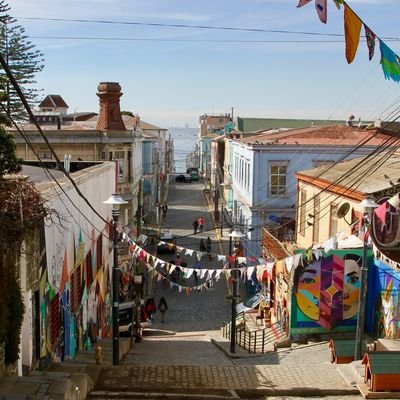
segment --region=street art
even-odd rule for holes
[[[292,333],[302,333],[325,332],[331,330],[355,330],[360,284],[360,275],[361,259],[360,255],[352,253],[341,256],[334,254],[297,267],[294,276],[294,284],[292,308]]]
[[[374,333],[377,337],[389,339],[400,339],[400,300],[399,296],[400,284],[400,273],[394,270],[379,260],[375,260],[375,279],[376,285],[371,294],[374,299],[373,305],[374,307],[373,313],[374,323]]]

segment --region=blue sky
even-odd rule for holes
[[[385,80],[379,63],[380,52],[377,44],[374,59],[369,63],[366,43],[361,42],[355,61],[348,66],[345,57],[344,37],[201,29],[189,29],[153,26],[67,22],[55,22],[44,20],[28,20],[23,17],[82,19],[164,24],[178,24],[343,34],[343,9],[337,10],[332,0],[328,0],[328,24],[320,23],[312,3],[298,9],[296,0],[219,0],[215,1],[173,0],[14,0],[9,2],[12,8],[11,15],[15,16],[45,57],[45,68],[36,78],[44,94],[60,94],[70,107],[70,111],[98,111],[97,85],[102,81],[117,81],[122,87],[121,109],[139,113],[143,120],[167,128],[173,126],[197,127],[199,115],[206,113],[230,113],[232,106],[235,114],[243,117],[345,119],[350,113],[363,120],[385,119],[397,107],[400,96],[400,84]],[[349,4],[365,23],[380,37],[400,38],[400,0],[347,0]],[[400,41],[386,41],[388,45],[399,55]],[[49,37],[90,37],[96,39],[86,40],[53,39]],[[105,41],[102,37],[138,39],[126,41]],[[323,42],[305,43],[306,40],[335,41],[330,43]]]

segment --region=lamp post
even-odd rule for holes
[[[119,300],[120,270],[118,264],[118,251],[117,230],[117,226],[119,214],[119,206],[122,204],[126,204],[128,203],[117,194],[112,194],[107,200],[102,203],[107,204],[111,204],[113,207],[112,211],[113,225],[113,257],[112,280],[112,295],[113,299],[112,316],[112,332],[113,338],[112,342],[113,358],[113,365],[119,365]]]
[[[364,333],[365,318],[366,298],[368,282],[368,263],[367,259],[368,251],[368,245],[367,243],[368,239],[367,234],[371,221],[373,211],[378,205],[372,198],[365,198],[360,204],[363,209],[364,232],[363,245],[363,251],[362,264],[360,278],[359,303],[358,306],[358,314],[356,334],[355,360],[360,360],[362,356],[362,344]]]
[[[238,294],[238,267],[237,254],[235,254],[234,266],[232,272],[232,291],[231,314],[231,326],[230,349],[230,353],[236,353],[235,347],[236,343],[236,302]],[[245,235],[241,231],[235,228],[229,235],[230,240],[229,245],[230,255],[232,255],[232,240],[239,240]]]

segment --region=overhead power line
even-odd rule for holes
[[[93,206],[87,198],[81,191],[74,180],[70,175],[65,169],[61,161],[45,135],[42,130],[35,117],[20,87],[7,63],[4,58],[0,52],[0,63],[4,70],[8,78],[13,86],[25,108],[29,116],[38,130],[41,136],[50,150],[56,161],[59,169],[64,173],[71,182],[73,186],[78,194],[86,203],[90,208],[101,220],[107,224],[109,223]]]
[[[162,27],[169,28],[192,29],[217,30],[243,32],[273,33],[284,34],[291,34],[304,35],[319,36],[340,37],[344,37],[344,34],[332,33],[325,33],[301,31],[297,31],[273,29],[254,28],[230,27],[219,26],[199,25],[178,24],[156,23],[151,23],[132,21],[123,21],[101,20],[78,19],[56,18],[34,17],[16,17],[17,19],[22,20],[50,21],[57,22],[68,22],[85,23],[108,24],[122,25],[141,26]],[[382,37],[382,39],[389,40],[400,40],[400,38],[394,37]]]

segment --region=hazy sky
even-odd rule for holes
[[[97,85],[102,81],[117,81],[122,87],[121,109],[139,113],[145,121],[167,128],[173,126],[198,126],[198,116],[205,113],[229,113],[233,106],[234,114],[245,117],[343,119],[352,114],[365,120],[384,119],[397,108],[400,95],[400,84],[385,80],[380,65],[380,50],[377,42],[374,59],[369,63],[366,43],[361,41],[355,61],[348,66],[345,57],[344,37],[284,33],[169,27],[160,26],[155,24],[245,28],[343,35],[343,8],[338,11],[332,0],[328,0],[328,22],[325,26],[318,20],[313,2],[301,8],[296,8],[298,0],[84,0],[12,0],[10,13],[17,18],[45,58],[45,68],[36,78],[44,94],[60,94],[70,107],[70,111],[98,111]],[[380,38],[400,38],[400,0],[347,0],[349,5]],[[82,23],[24,19],[28,17],[134,22],[139,24]],[[385,41],[396,53],[400,55],[400,41]],[[129,40],[102,40],[102,38],[133,39]],[[94,38],[85,41],[77,38]]]

